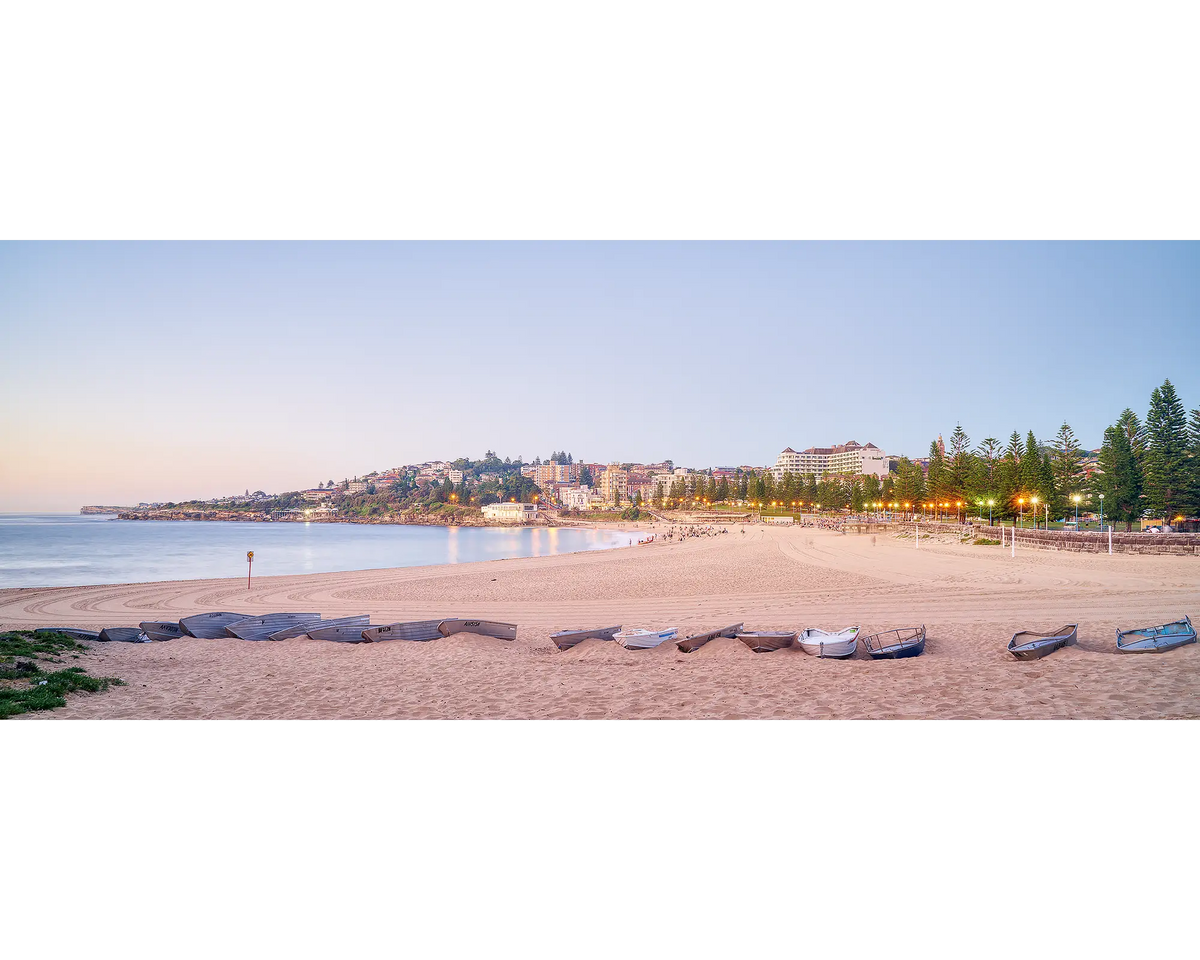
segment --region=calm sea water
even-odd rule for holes
[[[254,550],[253,574],[257,576],[328,572],[540,556],[592,550],[627,544],[631,535],[617,531],[535,527],[505,528],[445,527],[282,522],[276,523],[180,521],[121,521],[101,516],[55,515],[0,515],[0,587],[82,585],[246,576],[246,551]]]

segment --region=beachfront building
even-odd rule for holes
[[[566,509],[586,510],[590,507],[593,495],[591,487],[587,485],[577,487],[561,489],[559,493],[562,506]]]
[[[890,468],[890,461],[887,455],[872,443],[861,445],[852,440],[844,444],[823,448],[814,447],[798,452],[789,447],[782,451],[771,471],[777,481],[782,479],[785,473],[802,474],[813,474],[818,479],[827,474],[846,475],[873,475],[881,478],[888,475]]]
[[[619,499],[624,500],[628,499],[628,473],[615,463],[609,465],[600,476],[598,483],[601,494],[606,502],[613,503]]]
[[[537,512],[537,505],[532,503],[500,502],[483,506],[482,513],[485,518],[510,522],[520,522],[535,519]]]
[[[317,502],[332,497],[335,491],[332,487],[328,489],[309,489],[302,492],[303,500],[311,502]]]

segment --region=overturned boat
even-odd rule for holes
[[[164,621],[146,621],[139,624],[140,629],[153,641],[165,641],[177,639],[185,635],[181,626],[178,622]]]
[[[438,629],[443,637],[448,637],[457,633],[469,633],[497,638],[510,641],[516,639],[517,625],[507,623],[483,620],[472,620],[452,619],[440,621]]]
[[[435,620],[400,622],[383,625],[370,626],[362,631],[364,638],[371,642],[377,642],[391,640],[401,640],[419,642],[431,641],[441,637],[438,627],[443,622],[440,618]]]
[[[147,643],[151,641],[139,627],[116,627],[102,629],[96,638],[102,642],[114,642]]]
[[[190,636],[205,639],[214,639],[227,637],[226,627],[245,619],[248,614],[227,612],[209,612],[194,615],[180,619],[179,624],[185,633]]]
[[[884,631],[861,639],[868,655],[875,659],[896,659],[916,657],[922,654],[925,648],[926,634],[925,625],[919,627],[901,628]]]
[[[1007,649],[1016,658],[1022,660],[1030,660],[1042,658],[1069,645],[1074,645],[1077,641],[1077,632],[1078,624],[1067,624],[1055,630],[1043,632],[1029,630],[1016,633],[1009,642]]]
[[[371,643],[370,639],[364,636],[364,629],[369,623],[365,620],[352,624],[327,625],[324,623],[307,631],[308,636],[312,639],[349,643]]]
[[[677,633],[677,628],[672,627],[656,631],[638,628],[621,631],[615,634],[613,639],[627,649],[636,650],[655,648],[665,641],[674,638]]]
[[[686,653],[692,653],[710,641],[719,637],[735,637],[744,627],[744,623],[737,623],[715,630],[690,636],[677,642],[677,646],[680,651]]]
[[[586,639],[611,640],[623,628],[619,625],[609,627],[589,629],[569,629],[552,634],[550,638],[556,645],[560,651],[569,649]]]
[[[300,623],[292,624],[270,635],[269,639],[275,641],[294,638],[306,634],[311,637],[313,628],[320,628],[357,625],[360,630],[369,625],[370,616],[367,614],[341,618],[318,620],[312,623]]]
[[[246,640],[268,640],[272,634],[280,631],[289,626],[301,624],[314,624],[320,621],[320,615],[316,613],[274,613],[263,616],[243,619],[226,627],[226,632],[230,636]]]
[[[852,657],[856,651],[857,643],[858,625],[834,632],[813,628],[809,628],[800,632],[796,641],[805,652],[820,658],[845,659]]]
[[[1117,648],[1120,653],[1156,653],[1168,651],[1197,641],[1197,635],[1188,616],[1181,620],[1157,626],[1117,632]]]
[[[99,632],[74,628],[62,627],[50,627],[46,628],[37,628],[33,631],[35,635],[63,634],[76,640],[89,640],[94,641],[99,639]]]
[[[797,631],[744,631],[736,634],[737,638],[747,645],[755,653],[769,653],[792,646],[797,638]]]

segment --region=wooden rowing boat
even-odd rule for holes
[[[182,628],[178,622],[164,621],[146,621],[139,624],[140,629],[153,641],[167,641],[177,639],[184,635]]]
[[[710,641],[719,637],[733,637],[744,628],[744,623],[737,623],[723,628],[691,636],[677,642],[677,646],[680,651],[686,653],[692,653]]]
[[[1197,641],[1197,634],[1190,621],[1190,617],[1186,616],[1181,620],[1157,626],[1117,632],[1117,649],[1123,653],[1159,653],[1174,649]]]
[[[452,619],[440,621],[438,629],[443,637],[447,637],[457,633],[469,633],[497,638],[510,641],[516,639],[517,625],[495,621]]]
[[[360,630],[369,625],[370,615],[365,614],[341,618],[315,621],[310,623],[298,623],[287,626],[269,636],[269,640],[276,641],[294,638],[307,634],[311,637],[312,629],[329,627],[358,625]]]
[[[916,657],[924,652],[926,637],[926,629],[924,625],[918,627],[892,629],[862,638],[864,648],[873,659],[896,659]]]
[[[184,632],[190,636],[205,639],[214,639],[227,637],[226,627],[245,619],[248,615],[243,613],[221,612],[208,612],[182,618],[179,623]]]
[[[797,638],[797,631],[745,631],[737,633],[737,638],[743,642],[755,653],[768,653],[791,646]]]
[[[438,629],[441,619],[421,621],[398,622],[380,626],[372,626],[363,630],[363,637],[372,642],[377,642],[391,640],[398,640],[420,642],[432,641],[442,636]]]
[[[1047,632],[1031,631],[1022,631],[1014,634],[1007,647],[1008,651],[1018,660],[1030,660],[1042,658],[1066,646],[1076,644],[1078,624],[1067,624],[1054,631]]]
[[[552,634],[550,638],[556,645],[560,651],[569,649],[586,639],[613,640],[615,634],[621,631],[622,627],[618,625],[604,628],[584,629],[569,629]]]
[[[830,632],[815,628],[809,628],[800,632],[796,642],[807,653],[821,658],[844,659],[852,657],[856,650],[858,627],[854,626],[840,631]]]
[[[230,636],[246,640],[267,640],[272,634],[282,630],[288,626],[302,623],[311,624],[320,620],[320,615],[316,613],[292,613],[276,613],[241,620],[226,627],[226,632]]]

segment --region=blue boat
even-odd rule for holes
[[[926,639],[926,629],[924,625],[916,628],[903,628],[888,630],[862,639],[867,652],[874,659],[900,659],[920,656],[924,652]]]
[[[1155,653],[1164,652],[1188,644],[1197,642],[1197,635],[1189,619],[1186,615],[1182,620],[1158,626],[1123,631],[1117,630],[1117,646],[1119,653]]]

